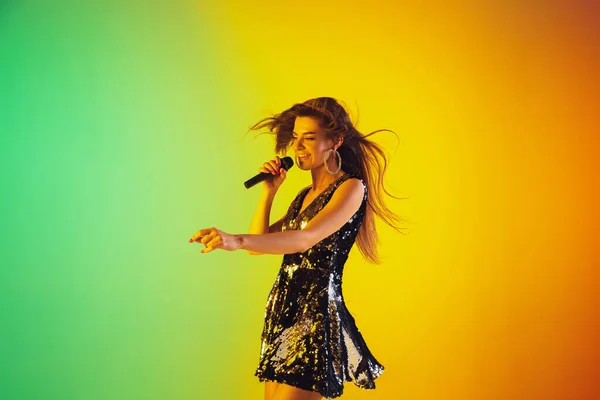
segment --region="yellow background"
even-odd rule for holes
[[[372,393],[347,384],[344,399],[465,400],[596,400],[600,397],[598,173],[599,40],[598,7],[592,2],[484,2],[458,5],[440,1],[420,4],[376,0],[367,2],[175,2],[79,4],[32,2],[0,2],[0,109],[2,201],[1,352],[0,391],[3,399],[260,399],[264,390],[252,373],[257,366],[265,301],[278,269],[281,256],[250,257],[243,252],[199,254],[200,246],[186,243],[197,229],[214,226],[232,233],[246,233],[260,190],[246,190],[242,185],[273,152],[272,138],[244,136],[255,121],[312,97],[331,96],[348,103],[362,133],[385,127],[398,133],[399,140],[384,132],[374,136],[391,154],[387,182],[394,193],[408,199],[388,202],[391,208],[407,220],[408,235],[401,235],[380,223],[382,266],[367,265],[353,249],[343,278],[346,302],[373,353],[386,368]],[[293,167],[274,204],[273,218],[279,218],[310,176]]]

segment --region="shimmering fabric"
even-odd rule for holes
[[[366,192],[359,209],[342,228],[304,252],[284,255],[282,264],[267,301],[259,364],[255,374],[262,381],[275,381],[308,390],[317,391],[325,398],[341,397],[344,382],[353,382],[361,388],[375,389],[374,381],[383,371],[383,366],[373,357],[355,324],[354,320],[345,305],[341,287],[343,268],[364,216],[367,197],[366,185],[362,182]],[[301,205],[310,187],[302,189],[291,204],[283,221],[282,231],[303,229],[310,220],[327,204],[336,188],[347,179],[357,177],[346,173],[332,183],[300,213]]]

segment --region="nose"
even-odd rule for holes
[[[303,141],[303,139],[302,138],[298,138],[297,140],[296,138],[294,145],[296,150],[304,148]]]

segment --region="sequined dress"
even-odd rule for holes
[[[264,327],[261,338],[260,360],[255,375],[262,381],[275,381],[307,390],[316,391],[326,398],[335,398],[341,396],[344,382],[352,382],[363,389],[375,389],[374,381],[383,371],[383,367],[372,355],[345,304],[342,292],[342,280],[343,268],[365,214],[367,195],[366,186],[362,180],[365,191],[364,198],[358,211],[339,230],[304,252],[284,255],[281,267],[267,300]],[[359,177],[345,173],[323,191],[300,213],[302,203],[310,187],[301,190],[291,204],[283,220],[282,231],[302,229],[328,202],[339,185],[348,179]]]

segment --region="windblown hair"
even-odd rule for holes
[[[400,232],[403,228],[399,226],[403,220],[390,210],[383,201],[383,193],[396,199],[401,198],[391,195],[384,186],[384,177],[387,167],[387,158],[381,147],[368,138],[375,133],[385,131],[396,133],[387,129],[380,129],[365,135],[359,132],[351,121],[347,110],[335,99],[328,97],[320,97],[296,104],[279,114],[265,118],[256,123],[250,130],[259,130],[266,128],[271,133],[275,135],[275,152],[284,156],[293,143],[293,130],[296,117],[312,117],[319,121],[328,138],[334,140],[340,137],[344,139],[338,150],[342,160],[342,169],[348,173],[355,174],[363,180],[367,187],[367,205],[364,219],[357,237],[357,247],[365,259],[372,263],[380,263],[377,250],[378,238],[375,226],[374,214],[390,226]]]

